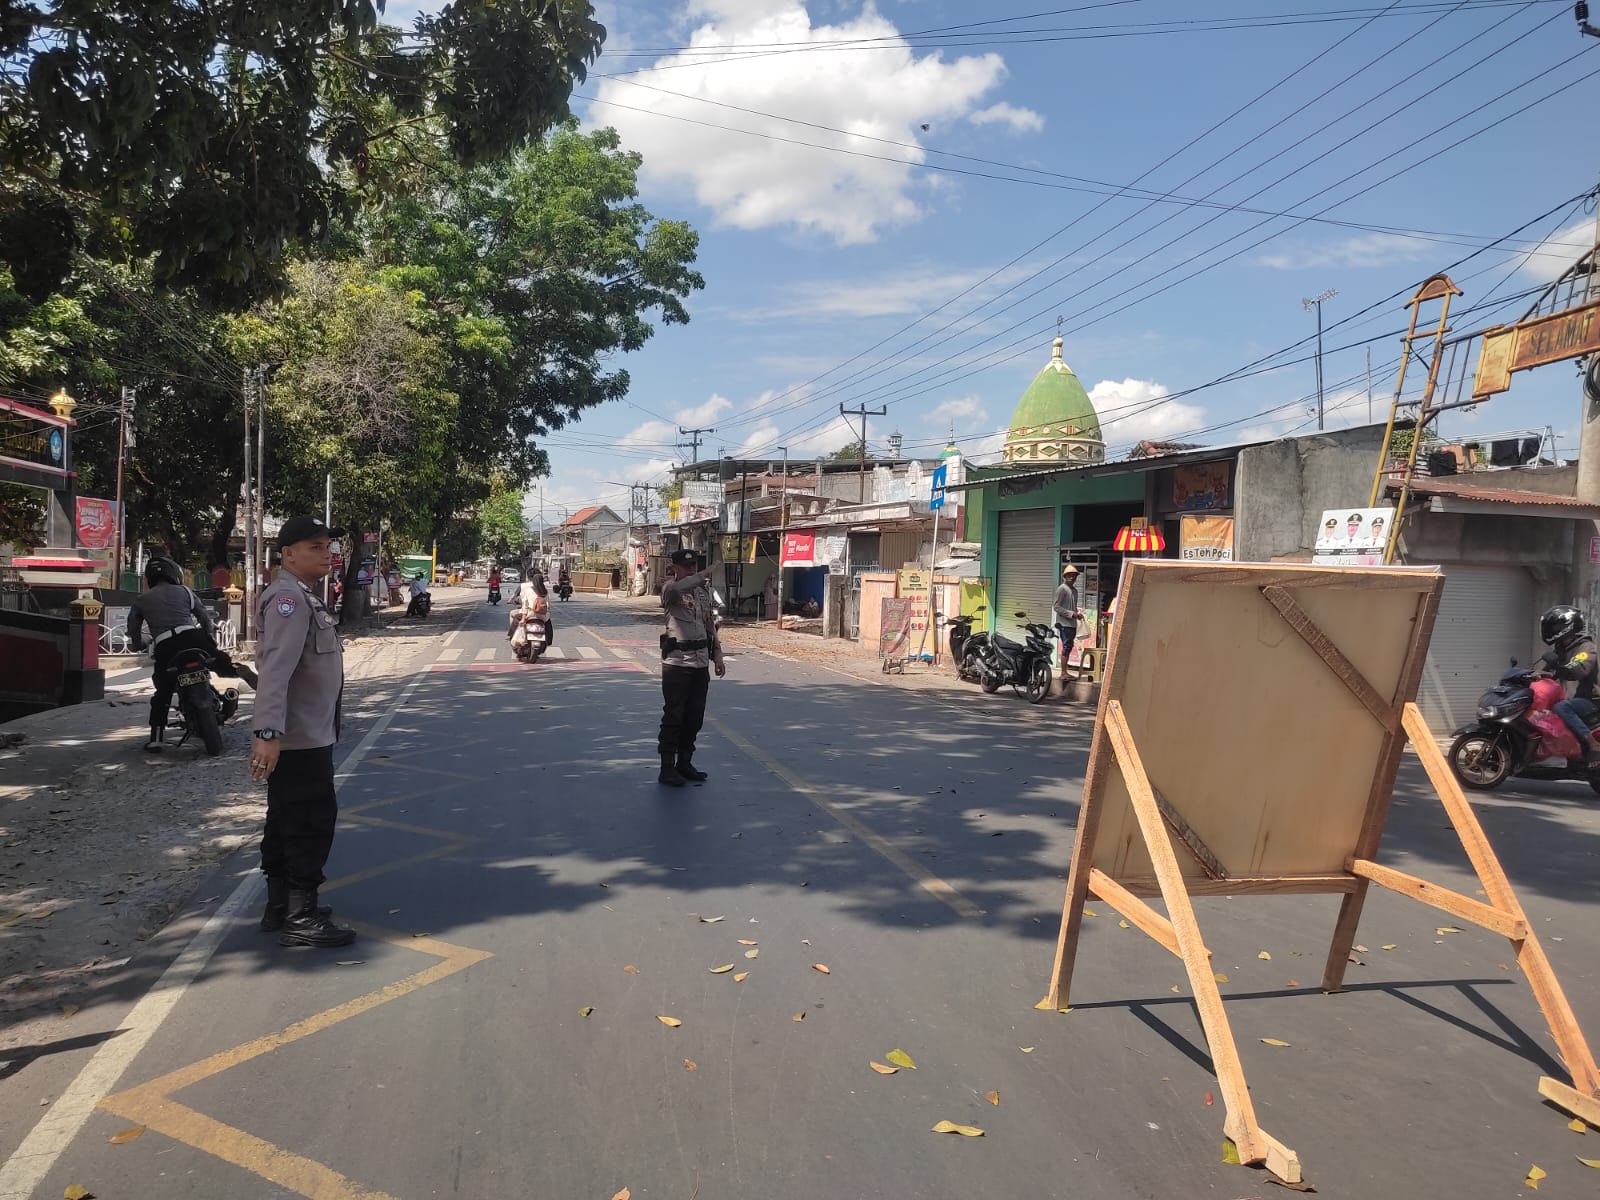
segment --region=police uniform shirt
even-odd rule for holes
[[[1595,641],[1585,635],[1568,648],[1565,653],[1553,648],[1540,658],[1541,663],[1570,685],[1567,689],[1568,696],[1584,699],[1594,704],[1597,700],[1597,676],[1600,672],[1600,656]]]
[[[284,750],[312,749],[332,745],[337,739],[338,710],[343,681],[342,652],[332,617],[309,588],[285,570],[262,594],[257,606],[257,683],[253,729],[278,729]]]
[[[662,603],[667,615],[667,636],[681,643],[710,642],[714,636],[712,629],[712,605],[709,588],[710,574],[707,570],[680,580],[668,580],[661,589]],[[694,650],[675,649],[662,659],[666,666],[705,668],[710,664],[710,644],[704,644]]]
[[[162,583],[141,594],[129,609],[127,624],[128,636],[135,642],[141,641],[140,624],[148,625],[153,637],[184,626],[197,626],[210,633],[213,628],[212,618],[195,593],[185,586],[168,583]]]

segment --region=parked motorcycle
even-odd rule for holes
[[[986,606],[979,606],[974,613],[960,615],[948,619],[947,642],[951,660],[956,668],[958,678],[966,682],[979,682],[982,676],[981,663],[989,642],[989,635],[983,631],[973,632],[973,624],[986,610]],[[944,614],[935,614],[937,619]]]
[[[193,648],[179,652],[167,666],[165,673],[173,687],[172,710],[169,714],[167,729],[181,729],[183,735],[171,746],[180,747],[193,735],[198,734],[208,755],[215,758],[223,752],[221,726],[237,712],[239,696],[235,689],[218,690],[212,682],[213,655],[205,649]],[[166,748],[165,731],[155,731],[153,750]]]
[[[518,634],[512,638],[513,651],[518,660],[530,664],[537,661],[545,651],[547,642],[545,622],[539,618],[525,617],[520,620]]]
[[[1052,680],[1051,660],[1053,632],[1049,626],[1027,622],[1025,612],[1013,614],[1022,621],[1026,636],[1024,643],[1018,643],[998,633],[994,634],[980,660],[980,684],[985,693],[993,694],[1007,683],[1033,703],[1040,703],[1048,696]]]
[[[1453,772],[1464,788],[1493,791],[1513,776],[1535,779],[1582,780],[1600,794],[1600,767],[1590,767],[1582,761],[1582,747],[1552,707],[1566,695],[1561,683],[1551,678],[1534,678],[1531,670],[1518,667],[1515,659],[1498,684],[1479,697],[1476,720],[1456,730],[1447,757]]]

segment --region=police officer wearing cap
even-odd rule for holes
[[[338,736],[343,675],[342,652],[333,620],[311,587],[331,569],[330,540],[344,532],[307,515],[285,521],[278,536],[282,568],[276,580],[263,591],[257,603],[257,693],[249,770],[251,778],[267,782],[267,813],[261,845],[262,869],[267,878],[268,898],[260,929],[279,932],[279,943],[286,946],[341,947],[354,941],[355,931],[334,924],[329,909],[318,904],[318,892],[333,840],[337,815],[332,748]]]
[[[692,762],[697,736],[703,723],[711,669],[719,678],[725,675],[725,666],[715,627],[710,586],[713,571],[709,563],[705,571],[695,572],[697,558],[693,551],[681,548],[669,557],[671,577],[663,586],[661,596],[667,619],[667,630],[661,637],[664,710],[657,744],[661,764],[658,782],[669,787],[683,787],[686,781],[704,781],[708,774],[696,768]]]

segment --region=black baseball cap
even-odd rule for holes
[[[280,550],[292,544],[321,537],[337,538],[342,536],[346,530],[339,528],[331,528],[318,518],[310,515],[290,518],[282,525],[278,539],[278,545]]]
[[[673,565],[689,567],[697,565],[699,556],[691,549],[680,549],[673,552],[670,556],[670,561]]]

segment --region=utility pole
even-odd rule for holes
[[[325,478],[325,525],[331,528],[333,523],[332,513],[333,491],[332,473],[326,473]],[[325,576],[323,582],[323,600],[325,607],[331,607],[331,576]],[[378,580],[376,590],[381,600],[384,587],[382,576],[381,563],[377,563],[374,576]],[[340,546],[347,553],[347,547]]]
[[[852,410],[846,410],[841,402],[839,406],[840,415],[845,417],[856,416],[861,419],[861,436],[858,446],[858,503],[864,504],[865,489],[864,485],[867,436],[867,417],[873,415],[886,415],[886,406],[869,410],[863,406]]]
[[[1373,399],[1371,368],[1371,350],[1370,345],[1366,349],[1367,404],[1368,412],[1368,423],[1372,424],[1372,397]]]
[[[255,373],[255,395],[257,407],[257,435],[256,472],[256,509],[257,553],[260,564],[259,578],[265,587],[270,565],[270,553],[266,547],[265,530],[264,478],[265,432],[265,366],[257,365]]]
[[[1579,28],[1580,34],[1600,38],[1600,27],[1593,26],[1589,21],[1589,6],[1586,0],[1576,0],[1574,11]]]
[[[1317,319],[1316,354],[1315,358],[1316,372],[1317,409],[1318,430],[1323,432],[1325,424],[1322,349],[1322,304],[1338,295],[1337,289],[1330,288],[1316,297],[1303,299],[1303,309],[1308,312],[1315,310]]]
[[[246,631],[253,635],[254,605],[257,589],[255,569],[256,565],[252,469],[251,408],[251,369],[244,368],[242,378],[242,396],[244,412],[243,471],[242,506],[244,529],[243,534],[245,546],[245,594],[240,634],[241,640],[247,636]]]
[[[680,437],[687,438],[689,442],[679,442],[679,449],[686,445],[692,447],[691,463],[699,461],[699,448],[703,440],[702,435],[715,433],[714,427],[687,429],[678,426],[678,433]]]
[[[120,389],[119,419],[119,435],[116,482],[116,523],[112,564],[112,589],[120,589],[122,577],[122,557],[125,549],[124,540],[126,522],[124,512],[124,466],[125,452],[129,444],[129,420],[136,401],[136,394],[133,388],[124,386]]]
[[[788,469],[788,450],[786,446],[777,447],[783,453],[783,476],[782,499],[780,511],[780,535],[777,571],[777,612],[775,616],[781,630],[782,601],[783,591],[783,550],[786,538],[787,520],[787,485],[789,480]]]

